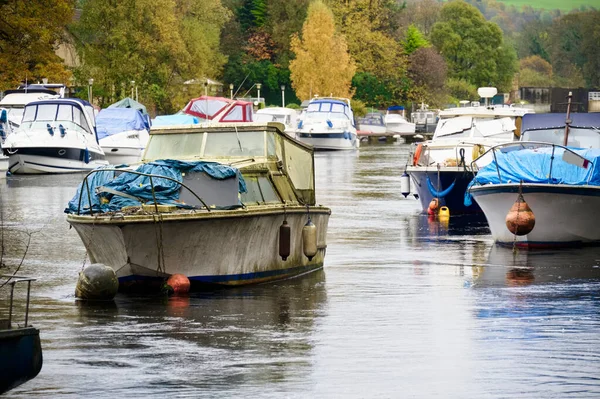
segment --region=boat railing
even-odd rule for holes
[[[24,328],[28,327],[29,310],[30,298],[30,292],[31,282],[36,280],[35,278],[13,275],[0,275],[0,279],[7,279],[4,283],[0,284],[0,288],[6,285],[10,285],[10,290],[8,312],[7,319],[0,319],[0,329],[12,329],[15,285],[19,283],[26,282],[27,284],[27,290],[25,307],[24,314]]]
[[[90,171],[84,178],[79,197],[78,204],[77,215],[81,215],[81,206],[84,186],[87,192],[90,215],[94,215],[93,211],[91,190],[87,179],[92,175],[99,172],[111,172],[109,171],[124,173],[130,173],[135,175],[149,177],[150,182],[154,208],[157,215],[159,212],[158,203],[156,198],[154,182],[153,179],[165,179],[176,183],[188,190],[191,194],[199,200],[208,212],[212,212],[210,208],[203,199],[199,196],[190,188],[182,182],[181,182],[176,179],[166,176],[145,173],[137,171],[118,168],[101,168]],[[106,187],[104,190],[111,193],[138,201],[143,204],[145,203],[143,199],[136,197],[132,195],[113,190],[108,191]]]
[[[553,163],[556,150],[557,147],[572,155],[574,159],[581,160],[583,165],[585,161],[593,167],[595,166],[593,161],[583,157],[571,149],[565,146],[553,143],[533,141],[522,141],[520,142],[512,142],[499,144],[491,147],[477,158],[471,162],[471,170],[475,180],[479,167],[478,161],[483,160],[488,160],[490,155],[493,157],[500,184],[503,184],[500,169],[497,160],[496,152],[511,147],[517,147],[512,151],[538,148],[543,147],[552,147],[549,170],[547,176],[548,184],[552,184],[552,177]],[[589,174],[586,184],[589,184],[592,174]],[[509,151],[501,151],[505,153]],[[487,165],[490,162],[486,162]]]

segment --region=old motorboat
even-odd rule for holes
[[[256,111],[254,115],[254,120],[257,122],[279,122],[284,124],[285,128],[285,133],[295,138],[296,125],[297,127],[298,112],[293,109],[281,107],[267,107]]]
[[[86,101],[78,99],[64,99],[60,98],[30,102],[26,105],[21,125],[8,136],[3,146],[3,154],[9,156],[9,172],[21,174],[66,173],[88,171],[100,166],[107,164],[103,150],[98,143],[94,112],[92,106]]]
[[[483,166],[477,173],[468,190],[466,203],[471,195],[484,212],[494,239],[499,244],[529,247],[552,247],[594,244],[600,243],[600,233],[594,216],[600,204],[600,114],[556,114],[524,115],[522,127],[522,142],[494,146],[480,158]],[[516,234],[507,227],[506,217],[515,203],[528,205],[535,219],[532,230]]]
[[[88,174],[67,208],[67,220],[77,231],[85,246],[92,262],[106,264],[114,269],[123,288],[145,285],[163,281],[173,274],[185,274],[194,285],[204,284],[237,285],[262,282],[295,276],[321,268],[325,258],[327,229],[330,209],[316,204],[314,184],[314,164],[312,148],[286,135],[282,123],[205,124],[153,129],[140,167],[135,171],[116,169],[99,169]]]
[[[421,106],[415,111],[411,113],[411,120],[415,125],[415,133],[431,134],[434,132],[437,124],[437,110],[430,110],[427,105],[421,103]]]
[[[306,109],[302,114],[298,123],[296,134],[297,139],[312,146],[317,150],[351,150],[356,149],[360,146],[360,142],[357,136],[353,113],[349,99],[341,98],[327,98],[316,97],[311,100]]]
[[[99,143],[105,154],[106,159],[110,164],[114,165],[135,163],[140,161],[144,150],[149,138],[150,122],[139,110],[131,108],[124,108],[110,107],[100,111],[96,117],[97,128]]]
[[[9,287],[10,291],[8,309],[0,309],[0,394],[16,387],[28,381],[37,376],[42,367],[43,360],[41,343],[38,329],[29,324],[30,283],[36,279],[12,275],[0,275],[3,282],[0,287]],[[20,324],[15,316],[14,302],[15,296],[15,285],[19,283],[27,283],[26,301],[23,313],[24,324]]]
[[[428,210],[433,199],[438,208],[446,205],[452,214],[471,213],[480,213],[481,209],[475,204],[466,208],[463,202],[465,191],[473,176],[470,166],[472,161],[494,145],[513,141],[520,136],[521,119],[525,114],[532,113],[531,109],[499,105],[489,106],[481,105],[477,102],[465,107],[450,108],[439,112],[439,120],[432,140],[421,143],[415,146],[405,169],[420,200],[424,213]],[[484,91],[484,95],[491,95]]]

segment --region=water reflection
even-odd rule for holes
[[[598,248],[587,248],[556,250],[520,250],[514,251],[510,248],[493,245],[490,250],[485,266],[475,266],[473,272],[474,285],[478,287],[501,286],[520,286],[548,284],[565,284],[583,282],[600,281],[600,252]]]

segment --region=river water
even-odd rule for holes
[[[85,259],[85,250],[74,230],[70,230],[62,212],[82,176],[13,176],[0,182],[6,251],[4,261],[13,267],[28,250],[19,274],[35,276],[30,321],[41,331],[44,367],[36,378],[6,394],[10,398],[53,397],[113,398],[117,397],[272,398],[600,398],[600,249],[590,248],[559,251],[518,251],[495,246],[483,221],[452,216],[446,226],[419,214],[418,201],[400,195],[399,178],[408,156],[408,146],[399,144],[364,145],[358,152],[317,153],[315,161],[318,202],[332,208],[324,270],[295,279],[264,285],[196,294],[188,298],[143,297],[119,294],[112,303],[90,304],[74,300],[74,286]]]

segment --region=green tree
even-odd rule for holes
[[[159,113],[169,113],[180,109],[190,97],[199,94],[182,83],[189,80],[216,76],[226,60],[219,50],[220,31],[229,14],[219,1],[186,0],[84,0],[81,20],[72,28],[80,40],[80,52],[83,56],[84,64],[76,73],[81,80],[94,77],[94,93],[98,95],[100,103],[104,105],[127,93],[130,80],[134,80],[140,87],[141,100],[149,105],[153,104]],[[200,86],[196,91],[203,91]]]
[[[439,21],[433,26],[431,40],[447,61],[449,69],[449,76],[457,79],[461,79],[478,86],[496,86],[501,92],[510,90],[513,77],[516,70],[516,55],[514,49],[504,44],[502,32],[496,24],[486,21],[481,13],[474,7],[461,0],[452,0],[442,7]]]
[[[351,97],[351,81],[356,69],[354,62],[348,53],[347,45],[344,37],[335,31],[333,12],[322,2],[317,0],[310,4],[307,17],[302,28],[302,37],[296,35],[292,37],[291,49],[297,57],[290,62],[290,67],[292,84],[299,98],[308,99],[317,94],[324,96],[332,95],[342,97]]]
[[[67,83],[71,75],[54,51],[57,45],[63,42],[67,24],[71,22],[74,10],[74,0],[1,0],[0,5],[0,72],[0,90],[15,88],[20,82],[40,80],[47,77],[51,82]]]
[[[404,52],[409,55],[418,49],[423,48],[430,47],[431,45],[425,37],[419,30],[415,25],[411,24],[408,28],[406,32],[406,36],[403,42]]]

